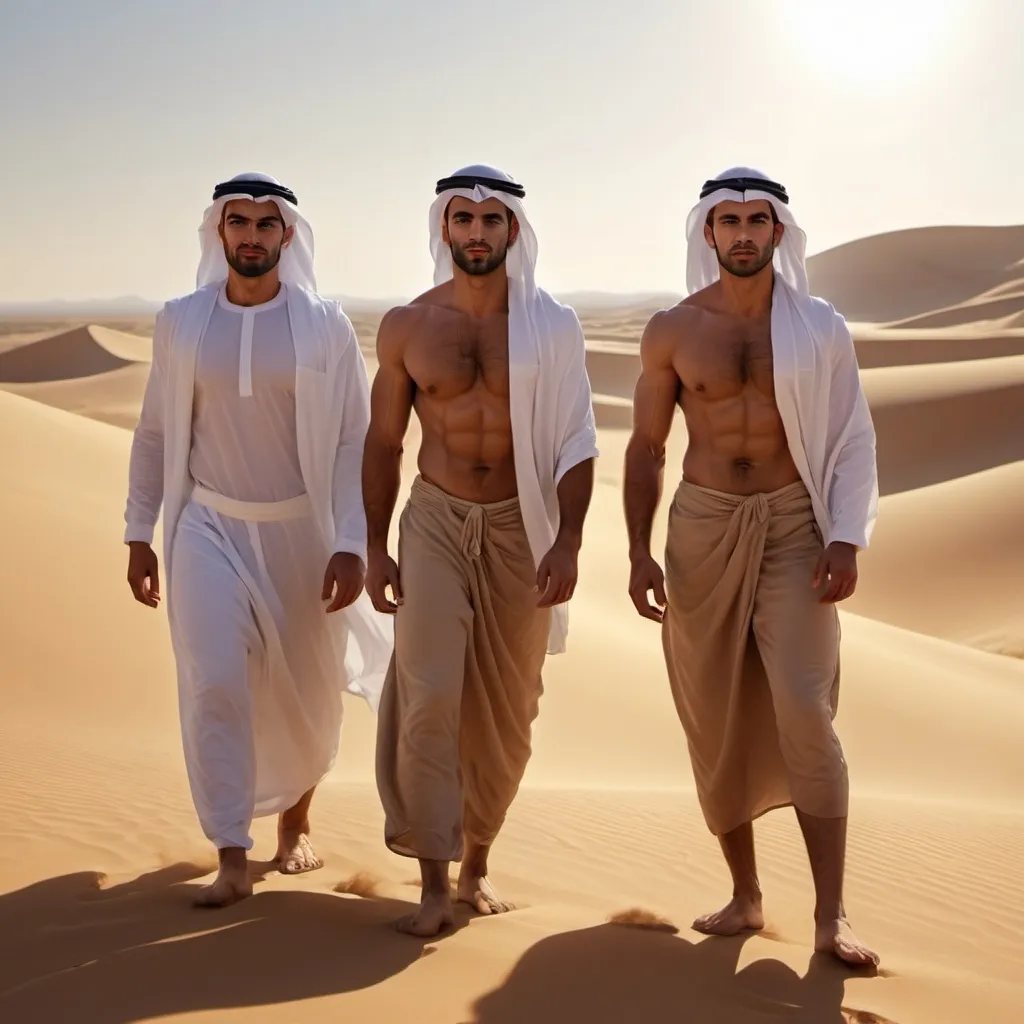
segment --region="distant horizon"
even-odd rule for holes
[[[0,316],[66,314],[101,311],[107,315],[146,315],[155,313],[174,295],[159,299],[135,294],[122,294],[68,300],[55,296],[49,299],[27,300],[0,300]],[[876,239],[940,230],[1024,230],[1024,223],[942,223],[903,228],[856,237],[807,255],[808,270],[813,269],[813,263],[822,257]],[[655,288],[648,290],[622,290],[591,288],[552,290],[555,298],[568,303],[583,300],[609,305],[664,298],[677,300],[685,296],[685,290]],[[416,295],[387,295],[353,294],[323,288],[320,293],[326,298],[363,311],[373,312],[410,301]],[[1024,264],[1024,249],[1020,258]]]

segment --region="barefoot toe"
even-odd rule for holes
[[[832,954],[845,963],[855,966],[877,967],[880,962],[880,957],[856,938],[848,922],[844,919],[819,925],[816,930],[815,947],[816,951]]]
[[[322,867],[323,863],[316,853],[307,835],[300,833],[289,843],[283,835],[277,859],[279,870],[282,874],[299,874],[316,870]]]

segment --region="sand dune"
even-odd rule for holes
[[[876,429],[880,491],[885,494],[921,487],[1024,458],[1024,355],[1002,358],[910,367],[892,367],[864,371],[862,379]]]
[[[90,324],[0,352],[0,383],[26,384],[94,376],[127,367],[135,363],[146,362],[151,358],[151,343],[146,339]]]
[[[938,636],[998,653],[1024,659],[1024,481],[1024,460],[973,475],[883,499],[873,544],[861,559],[862,581],[848,609],[917,632]]]
[[[989,324],[965,324],[952,328],[917,329],[903,328],[896,329],[863,324],[851,324],[859,366],[863,369],[987,359],[1024,354],[1024,328],[996,328]]]
[[[460,916],[454,933],[426,944],[394,933],[388,923],[418,900],[414,864],[385,852],[373,778],[374,718],[361,702],[347,701],[341,760],[314,801],[314,838],[328,865],[313,875],[288,879],[261,865],[256,897],[224,912],[200,916],[188,907],[191,893],[214,865],[194,819],[181,757],[173,665],[164,609],[153,613],[133,603],[124,579],[123,508],[128,452],[150,358],[150,341],[102,326],[38,330],[26,323],[0,342],[0,528],[0,650],[0,809],[7,841],[0,845],[0,1020],[45,1021],[406,1021],[470,1024],[617,1024],[676,1020],[704,1024],[1010,1024],[1024,1006],[1021,842],[1024,825],[1024,451],[1024,228],[941,228],[869,238],[812,259],[812,281],[854,320],[864,381],[878,432],[882,511],[855,597],[841,608],[844,643],[838,724],[851,769],[853,795],[846,901],[859,931],[883,952],[883,975],[860,977],[811,955],[812,886],[798,829],[791,813],[772,814],[756,824],[769,929],[750,939],[708,940],[689,930],[692,917],[724,901],[729,876],[696,808],[685,743],[668,690],[657,628],[636,616],[626,593],[628,566],[621,503],[622,464],[646,305],[582,310],[602,453],[570,619],[570,653],[549,661],[531,764],[490,866],[519,911],[491,920]],[[668,447],[667,492],[677,483],[686,434],[679,414]],[[414,475],[419,431],[414,422],[405,454],[401,503]],[[377,313],[356,320],[371,374]],[[261,820],[255,857],[270,855],[274,822]],[[654,548],[663,546],[667,496],[655,524]]]
[[[129,364],[95,375],[20,384],[0,384],[0,388],[25,397],[97,420],[132,430],[137,421],[149,372],[149,362]]]
[[[710,1024],[1013,1021],[1024,996],[1018,961],[1024,946],[1019,838],[1024,822],[1024,662],[964,646],[973,637],[938,627],[943,597],[929,592],[929,620],[899,621],[899,611],[941,584],[941,569],[884,605],[902,572],[897,556],[926,518],[935,496],[923,491],[885,499],[889,522],[856,615],[844,613],[844,671],[839,723],[853,771],[854,799],[847,898],[859,928],[885,955],[886,976],[864,979],[810,956],[811,883],[793,816],[779,814],[757,823],[770,930],[749,940],[708,940],[688,930],[691,917],[725,898],[725,868],[694,807],[684,744],[667,691],[655,628],[634,616],[625,595],[626,564],[614,457],[623,431],[601,432],[610,461],[596,493],[572,617],[571,654],[551,661],[528,777],[491,865],[520,911],[495,920],[460,918],[454,934],[426,944],[394,934],[387,924],[417,899],[413,865],[382,850],[380,811],[372,785],[373,718],[361,703],[348,701],[341,763],[314,803],[316,837],[328,867],[302,879],[267,873],[252,901],[200,918],[188,906],[190,891],[213,867],[191,811],[179,748],[173,666],[163,613],[135,606],[126,588],[120,532],[129,432],[17,396],[0,393],[4,505],[0,557],[8,584],[0,590],[5,672],[0,676],[0,808],[11,841],[0,846],[0,1019],[20,1020],[405,1020],[416,1006],[417,1019],[487,1024],[688,1020]],[[1018,495],[1024,480],[1014,466],[939,487],[964,519]],[[1012,520],[987,549],[963,545],[949,555],[949,587],[982,586],[1001,543],[1020,543]],[[270,850],[273,822],[257,826],[258,856]]]
[[[889,326],[896,327],[931,329],[958,326],[965,324],[995,323],[1003,327],[1012,328],[1024,325],[1024,274],[1022,277],[958,305],[939,309],[929,313],[899,321]]]
[[[809,258],[808,274],[812,290],[833,302],[849,320],[879,323],[890,323],[957,306],[1024,277],[1024,226],[939,226],[891,232],[852,241]],[[1024,299],[1019,300],[1017,310],[1024,309]]]

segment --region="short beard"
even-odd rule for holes
[[[755,263],[744,266],[738,266],[729,259],[728,255],[724,256],[715,244],[715,251],[720,267],[733,276],[741,278],[753,277],[759,273],[772,262],[775,250],[775,244],[770,242],[761,253],[760,257]]]
[[[241,276],[248,278],[255,278],[263,276],[270,272],[278,265],[281,254],[281,247],[269,252],[259,263],[251,260],[243,261],[238,259],[225,248],[225,256],[230,267]]]
[[[489,256],[484,259],[468,257],[462,247],[451,242],[450,248],[454,264],[470,276],[483,276],[491,273],[501,266],[506,260],[508,247],[504,245],[499,252],[492,251]]]

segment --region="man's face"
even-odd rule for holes
[[[784,232],[784,225],[774,223],[772,206],[766,200],[755,200],[746,202],[724,201],[713,207],[710,224],[705,226],[705,237],[709,246],[715,249],[719,263],[723,270],[737,277],[752,277],[770,264],[775,250]]]
[[[517,240],[518,224],[505,205],[495,198],[489,198],[479,203],[457,196],[449,203],[446,219],[442,229],[444,242],[449,245],[454,263],[468,275],[487,275],[505,263],[508,248]]]
[[[278,264],[282,249],[290,245],[294,232],[293,227],[286,228],[278,206],[272,201],[257,202],[250,199],[238,199],[227,202],[222,215],[219,231],[228,265],[243,277],[259,277],[273,270]]]

